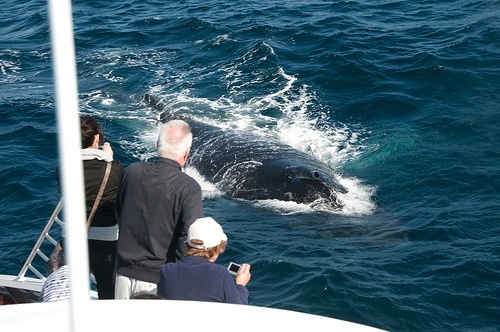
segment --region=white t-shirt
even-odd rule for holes
[[[42,302],[65,301],[70,299],[69,269],[68,265],[64,265],[49,275],[45,281],[41,291],[39,301]]]

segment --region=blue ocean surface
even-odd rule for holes
[[[287,309],[351,321],[391,331],[500,331],[500,0],[477,0],[283,1],[123,1],[73,1],[74,27],[80,110],[101,120],[116,157],[126,165],[136,161],[153,160],[160,114],[141,101],[146,92],[162,97],[169,109],[221,127],[253,133],[264,140],[277,139],[330,165],[349,192],[340,196],[344,206],[341,211],[319,211],[306,205],[276,201],[245,201],[226,198],[192,167],[185,170],[202,184],[205,213],[221,222],[229,238],[228,249],[217,262],[225,265],[230,261],[251,263],[252,279],[248,285],[251,305]],[[0,168],[1,224],[0,261],[2,274],[17,274],[58,201],[55,168],[59,162],[48,8],[46,2],[5,0],[0,11],[0,140],[2,147]]]

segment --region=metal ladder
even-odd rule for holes
[[[54,224],[55,223],[63,229],[64,227],[64,223],[59,217],[63,204],[63,198],[61,198],[44,228],[32,250],[21,270],[18,275],[17,278],[21,280],[24,278],[28,269],[36,275],[40,280],[45,280],[46,278],[36,267],[32,265],[35,257],[38,256],[42,258],[46,263],[50,258],[40,249],[45,240],[47,240],[55,247],[58,242],[51,236],[49,232]],[[90,273],[90,280],[95,284],[95,277]]]

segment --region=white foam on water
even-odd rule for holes
[[[107,98],[103,100],[102,99],[102,104],[106,106],[109,106],[115,103],[115,100],[111,98]]]
[[[169,111],[183,113],[209,124],[223,128],[229,128],[250,132],[265,139],[276,139],[310,155],[329,165],[338,174],[336,180],[349,190],[346,194],[338,193],[338,199],[343,205],[342,210],[330,212],[351,215],[368,214],[374,212],[375,206],[372,198],[376,191],[374,187],[364,184],[362,180],[340,173],[345,162],[355,160],[361,156],[366,149],[362,142],[367,133],[364,128],[355,125],[332,122],[331,115],[327,113],[308,85],[299,85],[296,77],[287,73],[281,68],[276,68],[276,88],[267,94],[245,99],[237,95],[239,90],[253,84],[259,84],[260,77],[245,77],[239,65],[248,65],[254,55],[260,58],[256,61],[265,61],[266,55],[258,54],[257,50],[251,50],[239,62],[218,70],[226,73],[225,79],[230,81],[229,94],[215,99],[194,96],[188,88],[166,91],[165,86],[160,83],[149,88],[149,93],[160,97]],[[98,113],[102,110],[95,109],[94,104],[99,104],[106,109],[106,117],[115,117],[130,124],[133,133],[119,142],[135,158],[144,161],[156,157],[155,146],[159,128],[159,120],[161,113],[140,103],[135,108],[123,110],[114,97],[97,90],[87,95],[85,106]],[[268,200],[255,202],[260,206],[286,213],[306,212],[322,208],[289,202]],[[193,169],[186,169],[186,173],[192,175],[202,186],[204,197],[220,197],[222,193]],[[187,72],[180,74],[171,73],[169,80],[183,82],[196,73]],[[155,72],[160,78],[165,76],[165,66]],[[268,49],[267,55],[275,53],[269,45],[264,44]],[[110,67],[119,60],[112,56]],[[103,75],[103,69],[107,66],[103,66],[97,75]],[[150,55],[152,61],[159,55]]]
[[[217,188],[214,184],[208,181],[201,175],[199,173],[195,168],[191,167],[186,167],[184,170],[186,174],[187,174],[196,180],[200,185],[202,189],[202,194],[203,198],[207,198],[208,199],[220,197],[224,194],[219,190]]]
[[[371,214],[375,210],[376,206],[372,199],[373,195],[375,194],[376,188],[362,183],[361,179],[338,176],[337,181],[347,189],[347,193],[339,193],[337,196],[338,200],[342,203],[343,207],[339,212],[340,214],[349,215],[364,215]]]

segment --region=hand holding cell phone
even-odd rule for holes
[[[250,269],[250,265],[245,263],[246,264],[241,264],[241,265],[236,275],[235,283],[239,285],[241,285],[246,286],[249,281],[250,281],[251,277]]]

